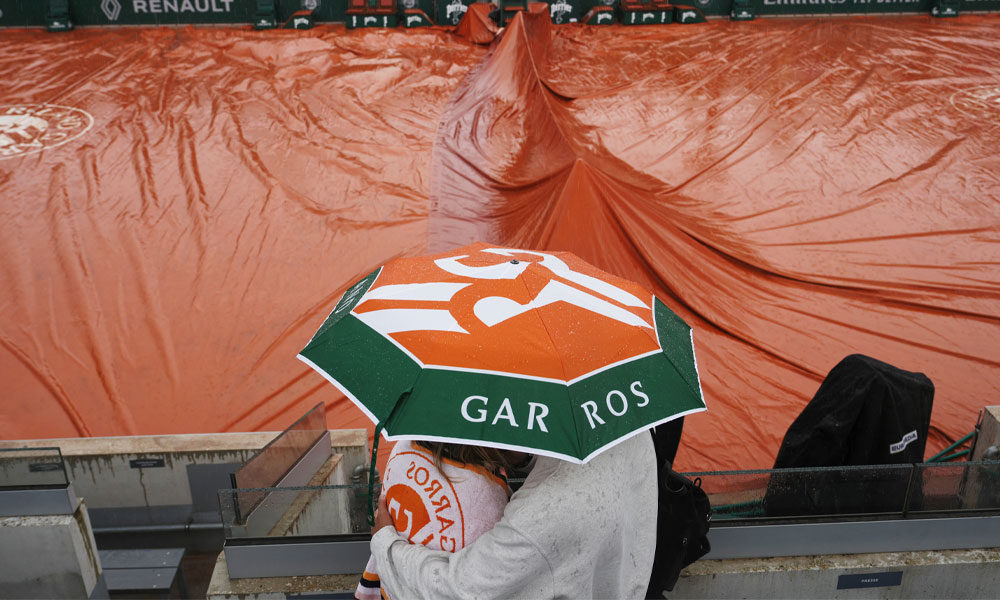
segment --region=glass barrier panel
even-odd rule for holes
[[[0,449],[0,489],[7,488],[29,488],[39,486],[64,486],[68,484],[68,480],[60,448],[44,448]]]
[[[913,465],[877,465],[815,468],[693,473],[687,475],[693,479],[698,477],[712,504],[714,520],[757,518],[811,517],[829,517],[848,514],[903,514],[913,472]]]
[[[358,485],[293,487],[219,490],[220,507],[225,537],[229,539],[240,538],[288,538],[310,536],[323,536],[371,533],[367,520],[368,496],[368,485]],[[239,499],[250,492],[260,499],[254,510],[244,518],[238,510]]]
[[[700,479],[701,487],[706,493],[712,506],[712,521],[732,519],[764,517],[764,500],[771,471],[765,470],[743,471],[688,473],[687,476],[696,481]]]
[[[926,463],[917,465],[919,486],[919,493],[913,494],[908,509],[914,512],[983,511],[1000,511],[1000,462],[960,462],[958,463]]]
[[[281,480],[298,461],[316,442],[327,431],[325,403],[320,402],[267,445],[233,475],[233,488],[249,490],[271,487]],[[249,514],[263,496],[256,492],[248,491],[239,497],[237,506],[238,514]]]
[[[1000,510],[1000,462],[961,462],[831,467],[745,471],[728,471],[687,473],[688,478],[699,479],[711,502],[715,522],[724,520],[798,517],[831,517],[862,514],[906,517],[912,513],[979,512]]]
[[[688,477],[699,480],[712,505],[714,521],[820,518],[865,515],[894,518],[952,511],[1000,511],[1000,462],[833,467],[820,468],[686,473]],[[226,538],[286,538],[356,534],[367,534],[368,485],[360,484],[337,486],[220,490],[219,497]],[[240,498],[251,493],[261,498],[254,510],[241,520],[238,504]]]

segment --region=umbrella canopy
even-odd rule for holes
[[[456,442],[519,450],[584,464],[600,452],[652,426],[706,408],[698,376],[691,329],[651,293],[634,283],[609,275],[569,253],[521,250],[476,243],[446,253],[391,261],[349,288],[299,357],[335,385],[381,427],[386,438]]]

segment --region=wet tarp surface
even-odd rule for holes
[[[516,20],[493,46],[479,46],[445,30],[353,30],[331,25],[304,32],[210,29],[80,30],[58,36],[35,31],[0,31],[0,432],[4,439],[283,429],[319,400],[327,401],[330,427],[370,426],[335,389],[294,358],[349,284],[393,256],[418,254],[481,240],[509,246],[572,251],[605,270],[642,281],[693,327],[708,411],[686,419],[678,469],[768,468],[785,433],[834,364],[856,352],[929,377],[936,386],[928,453],[971,431],[979,409],[1000,399],[1000,63],[999,16],[790,19],[643,27],[552,26],[535,15]]]

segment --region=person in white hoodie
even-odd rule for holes
[[[657,496],[656,460],[651,437],[642,432],[606,450],[586,464],[580,465],[540,456],[521,488],[514,493],[497,525],[454,554],[410,543],[391,526],[385,503],[380,501],[371,546],[383,584],[393,593],[393,600],[419,599],[498,598],[644,598],[647,589],[655,551]]]

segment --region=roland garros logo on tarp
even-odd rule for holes
[[[982,119],[987,123],[996,123],[1000,113],[1000,85],[993,84],[965,89],[953,94],[950,99],[952,105],[960,111],[970,116]]]
[[[429,259],[409,259],[403,268],[384,267],[352,311],[358,319],[395,342],[423,364],[566,381],[658,348],[653,322],[652,296],[633,283],[600,279],[601,271],[581,272],[551,253],[484,247],[473,255],[460,254]],[[562,350],[550,361],[527,360],[524,345],[554,345]],[[627,344],[606,344],[607,339],[628,340]]]
[[[0,160],[27,155],[64,144],[84,134],[93,125],[93,118],[89,113],[76,108],[46,104],[18,104],[15,105],[0,106]]]

